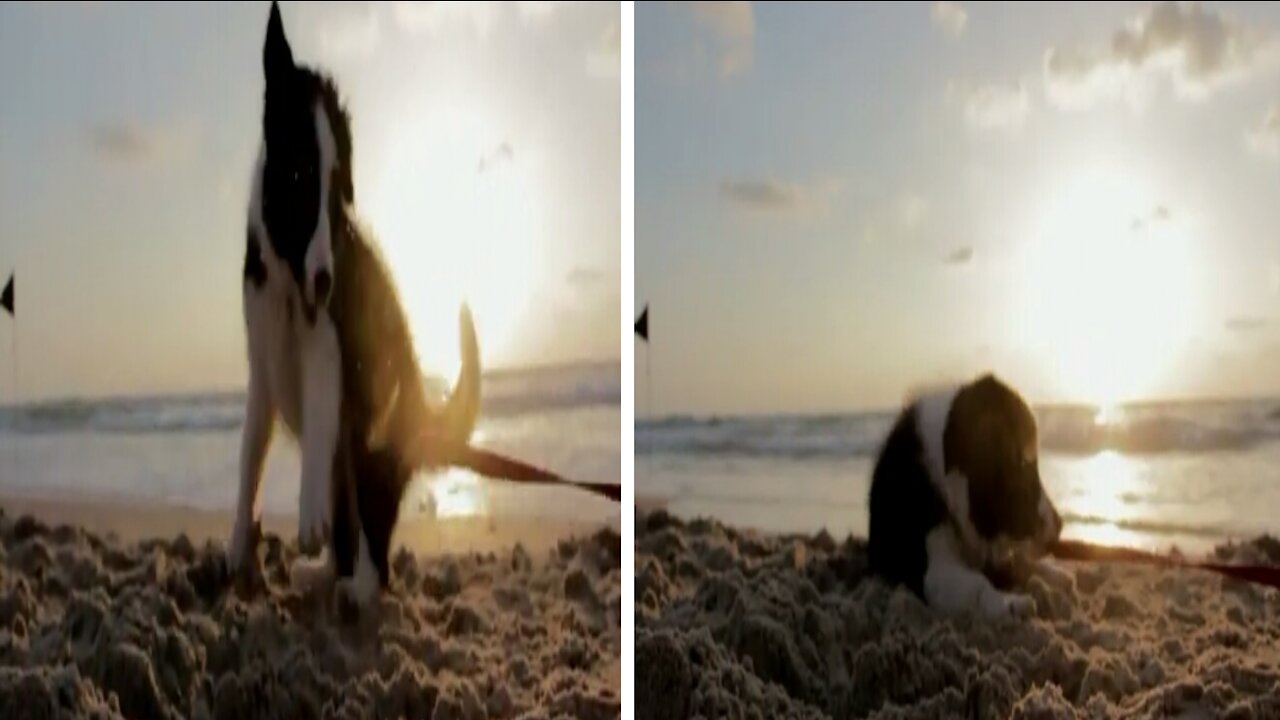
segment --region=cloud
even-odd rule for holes
[[[947,255],[944,259],[945,265],[953,266],[964,265],[970,263],[974,256],[974,252],[973,248],[969,246],[965,246],[957,249]]]
[[[751,2],[692,2],[694,18],[713,32],[718,45],[719,71],[725,77],[747,70],[752,63],[755,26],[753,8]]]
[[[1246,140],[1250,149],[1261,156],[1273,158],[1280,158],[1280,102],[1276,102],[1270,107],[1257,128],[1247,133]]]
[[[586,59],[587,72],[589,76],[599,78],[618,78],[620,73],[620,60],[621,38],[619,21],[614,20],[604,29],[595,45],[588,51]]]
[[[567,2],[520,2],[510,3],[479,1],[465,2],[410,2],[396,1],[391,3],[391,15],[395,24],[403,30],[412,34],[423,33],[433,35],[445,30],[469,29],[482,39],[486,39],[503,16],[511,10],[516,19],[526,25],[545,23],[560,11],[575,3]]]
[[[721,196],[739,208],[752,211],[778,214],[789,213],[801,213],[826,209],[836,190],[835,184],[830,182],[807,185],[774,180],[739,179],[722,181],[719,188]]]
[[[1178,95],[1186,100],[1204,98],[1222,84],[1248,76],[1277,57],[1275,40],[1239,24],[1229,17],[1194,3],[1163,2],[1148,8],[1145,13],[1114,32],[1106,46],[1051,47],[1045,52],[1044,69],[1047,94],[1051,102],[1061,107],[1086,107],[1103,98],[1123,95],[1147,74],[1167,73],[1172,79]]]
[[[990,83],[975,87],[954,83],[948,86],[948,95],[955,97],[959,97],[963,105],[965,118],[968,124],[974,128],[990,130],[1003,129],[1016,129],[1023,125],[1030,110],[1031,100],[1029,91],[1024,83],[1019,82],[1011,84]]]
[[[182,157],[194,147],[196,139],[194,126],[178,124],[148,128],[132,123],[110,123],[96,126],[90,129],[88,136],[90,147],[100,156],[110,161],[131,164],[139,164],[158,161],[171,161]]]
[[[1264,318],[1253,316],[1236,316],[1226,320],[1224,325],[1228,330],[1241,333],[1248,332],[1254,332],[1263,329],[1266,325],[1268,321]]]
[[[1164,205],[1157,205],[1148,216],[1138,216],[1133,218],[1130,224],[1130,229],[1135,232],[1139,232],[1143,230],[1150,224],[1162,223],[1167,222],[1171,219],[1171,211]]]
[[[907,194],[900,200],[898,211],[898,221],[899,229],[905,233],[913,233],[921,228],[927,221],[929,213],[929,205],[927,200],[919,195]]]
[[[548,20],[559,10],[563,9],[576,3],[565,0],[558,2],[540,0],[536,1],[517,1],[515,5],[520,17],[527,22],[540,22]]]
[[[330,12],[315,17],[315,37],[324,53],[335,58],[362,57],[369,55],[378,47],[382,36],[382,22],[376,6],[339,5],[335,3],[330,6]]]
[[[932,4],[930,14],[933,25],[953,37],[959,37],[963,32],[966,26],[968,17],[967,13],[960,5],[943,0]]]
[[[502,163],[511,162],[514,157],[514,153],[513,148],[508,141],[504,141],[489,153],[481,158],[478,163],[478,172],[483,173],[490,171]]]
[[[606,278],[605,272],[599,268],[583,266],[577,266],[572,269],[566,277],[566,282],[570,285],[576,287],[585,287],[598,285],[603,282]]]

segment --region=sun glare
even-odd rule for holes
[[[458,312],[464,300],[471,306],[484,364],[510,364],[510,345],[516,329],[527,311],[537,273],[542,223],[540,200],[528,163],[512,153],[503,136],[484,115],[454,104],[440,103],[427,110],[408,114],[385,141],[391,150],[371,184],[367,218],[397,282],[424,370],[453,382],[459,367]]]
[[[1126,167],[1098,165],[1085,169],[1048,188],[1027,239],[1021,313],[1023,337],[1038,354],[1067,400],[1089,402],[1105,409],[1152,394],[1166,381],[1188,341],[1198,303],[1198,281],[1195,248],[1185,219],[1171,214],[1143,178]]]

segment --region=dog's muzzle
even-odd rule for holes
[[[313,293],[312,291],[313,302],[316,307],[323,307],[328,303],[332,289],[332,277],[330,273],[327,269],[322,269],[317,271],[312,282]]]
[[[314,325],[320,309],[326,307],[331,297],[332,289],[332,276],[328,270],[322,269],[317,271],[311,282],[312,292],[309,300],[305,293],[299,298],[302,311],[308,325]]]

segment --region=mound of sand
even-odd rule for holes
[[[0,715],[6,719],[75,717],[152,719],[187,718],[493,718],[540,717],[615,718],[620,714],[617,673],[620,648],[620,537],[612,529],[561,543],[545,557],[534,558],[519,545],[506,552],[421,559],[403,550],[394,559],[393,588],[373,614],[345,623],[325,599],[300,596],[288,588],[288,568],[297,548],[269,534],[260,546],[265,586],[244,597],[230,587],[220,544],[194,545],[186,536],[127,544],[68,525],[49,527],[30,516],[15,518],[0,512]]]
[[[839,543],[830,536],[775,536],[739,531],[711,521],[682,522],[661,512],[636,514],[636,718],[722,717],[727,718],[1050,718],[1175,717],[1280,718],[1280,592],[1205,573],[1126,565],[1063,564],[1075,582],[1052,588],[1037,576],[1023,589],[1037,601],[1038,617],[1029,621],[980,621],[935,614],[909,592],[868,576],[865,544],[852,538]]]

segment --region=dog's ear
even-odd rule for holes
[[[277,2],[272,2],[263,54],[264,71],[268,83],[294,69],[294,63],[291,50],[285,35],[281,16]]]

